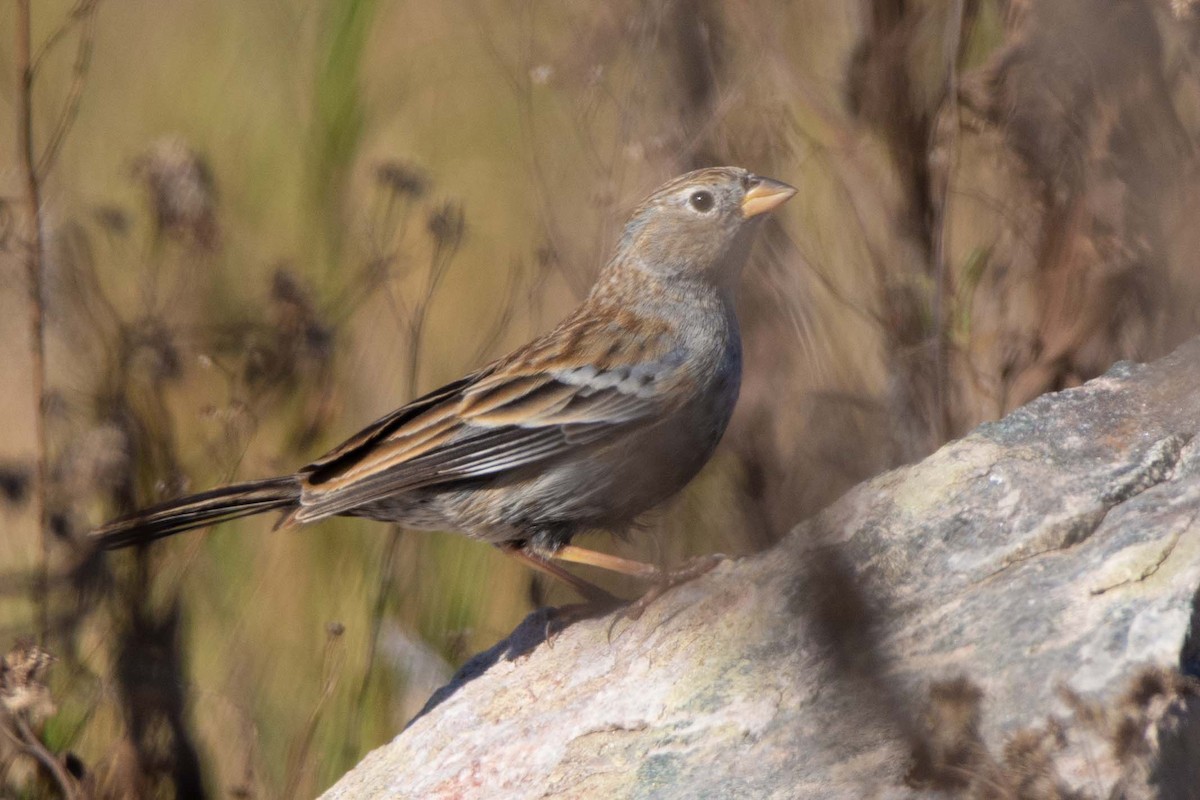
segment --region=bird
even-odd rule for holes
[[[420,530],[452,530],[496,546],[534,568],[563,580],[589,601],[612,602],[611,595],[561,566],[565,563],[582,563],[656,582],[642,602],[713,567],[712,557],[673,571],[570,544],[575,534],[590,530],[627,531],[645,513],[681,490],[711,457],[732,416],[741,383],[742,347],[735,307],[736,287],[763,219],[797,192],[793,186],[737,167],[714,167],[688,172],[660,186],[633,210],[610,257],[584,301],[553,329],[503,357],[398,408],[291,475],[235,483],[155,505],[106,523],[89,534],[99,551],[141,545],[174,534],[264,512],[282,512],[276,527],[286,528],[338,516],[362,517]]]

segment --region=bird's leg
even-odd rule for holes
[[[647,606],[669,589],[694,579],[712,570],[725,557],[718,554],[697,557],[690,560],[678,569],[667,571],[649,564],[571,545],[565,545],[557,550],[552,557],[564,561],[589,565],[642,579],[653,581],[653,585],[637,600],[630,604],[624,613],[627,618],[636,619],[641,616]]]
[[[588,601],[599,606],[615,606],[622,602],[602,588],[582,579],[543,557],[520,547],[500,546],[501,551],[537,570],[552,576],[571,586],[575,591]]]
[[[724,557],[716,554],[693,558],[678,569],[668,571],[647,563],[620,557],[572,545],[564,545],[552,554],[551,559],[593,566],[651,582],[650,588],[639,598],[627,606],[623,616],[636,620],[650,604],[669,589],[694,579],[712,570]],[[622,602],[603,589],[578,577],[539,554],[517,547],[500,547],[503,551],[537,570],[555,577],[571,586],[593,606],[604,608],[615,606]]]
[[[551,609],[552,616],[546,627],[546,639],[549,644],[561,630],[577,621],[595,616],[620,605],[624,602],[601,588],[576,576],[540,555],[517,546],[509,546],[499,545],[502,551],[536,570],[552,576],[569,585],[587,601],[582,604],[575,604]]]
[[[563,546],[554,552],[551,557],[563,561],[588,565],[618,573],[644,579],[658,579],[662,574],[662,570],[653,565],[568,544]]]
[[[725,557],[719,554],[705,555],[691,559],[681,567],[675,570],[664,570],[654,565],[572,545],[565,545],[552,554],[552,558],[564,561],[588,565],[638,578],[663,582],[674,585],[693,579],[713,569]]]

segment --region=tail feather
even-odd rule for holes
[[[264,512],[291,508],[299,502],[300,488],[296,479],[289,476],[234,484],[165,502],[112,521],[94,530],[89,536],[99,549],[117,549],[145,543],[178,533]]]

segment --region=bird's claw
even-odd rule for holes
[[[711,571],[727,557],[721,554],[710,554],[693,558],[675,570],[661,572],[654,578],[654,583],[641,597],[627,605],[621,616],[630,620],[638,620],[649,605],[672,588],[695,579]]]

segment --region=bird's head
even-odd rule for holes
[[[720,167],[697,170],[678,177],[653,192],[633,213],[626,226],[609,269],[636,269],[660,278],[701,280],[722,287],[731,287],[736,283],[748,255],[755,231],[766,214],[793,196],[797,191],[785,183],[755,175],[738,167]]]

